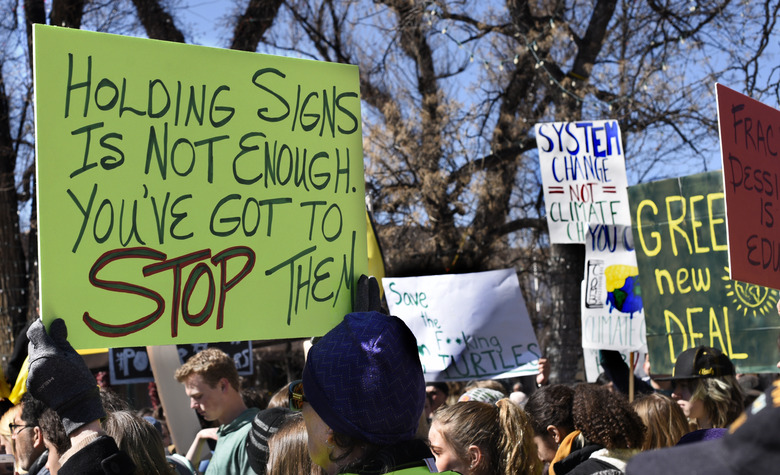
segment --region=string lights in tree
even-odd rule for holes
[[[543,72],[547,77],[550,85],[558,88],[563,93],[581,104],[584,99],[562,84],[546,66],[544,60],[538,56],[538,45],[536,40],[529,41],[525,35],[518,31],[513,36],[522,41],[524,49],[533,56],[534,68]],[[518,65],[520,60],[520,54],[516,53],[510,58],[496,59],[480,58],[475,47],[469,54],[469,62],[473,63],[476,59],[487,71],[493,67],[501,71],[510,65]],[[431,1],[426,12],[428,17],[427,23],[430,27],[434,28],[434,21],[448,21],[437,10]],[[440,28],[436,28],[434,32],[443,36],[457,45],[459,49],[465,49],[464,42],[453,36],[448,27],[446,26]],[[578,81],[586,82],[586,78],[573,72],[569,72],[565,75],[571,80],[571,87],[576,87]],[[609,101],[602,101],[611,112],[615,103],[628,99],[629,95],[617,96]],[[648,76],[644,76],[639,86],[646,91],[647,87]],[[555,29],[556,25],[553,19],[549,19],[549,29]],[[664,62],[662,66],[662,71],[666,72],[668,65]]]

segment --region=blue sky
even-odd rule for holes
[[[177,8],[171,12],[176,19],[179,28],[186,32],[188,42],[200,45],[216,47],[227,47],[232,35],[231,29],[226,26],[228,23],[225,18],[237,11],[235,2],[227,0],[181,0],[181,7]]]

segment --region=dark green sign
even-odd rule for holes
[[[780,317],[777,310],[778,291],[729,279],[725,206],[721,171],[707,173],[633,186],[628,189],[636,254],[641,280],[647,330],[647,342],[653,374],[670,374],[677,355],[688,348],[703,345],[719,348],[731,358],[740,373],[776,372],[780,353],[777,342],[780,331]]]

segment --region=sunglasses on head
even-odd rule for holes
[[[302,380],[297,380],[290,383],[288,387],[288,392],[289,406],[290,410],[295,411],[301,411],[303,406],[304,402],[308,402],[304,394]]]

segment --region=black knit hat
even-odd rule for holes
[[[672,380],[705,378],[720,377],[729,375],[733,376],[736,374],[734,366],[730,359],[723,352],[716,348],[704,346],[699,346],[684,351],[678,356],[671,377],[663,378],[653,378],[657,380]]]
[[[280,407],[273,408],[259,411],[252,422],[250,431],[248,432],[245,444],[250,465],[255,472],[259,475],[265,474],[267,461],[269,457],[268,440],[273,434],[277,432],[287,416],[292,412],[289,409]]]

